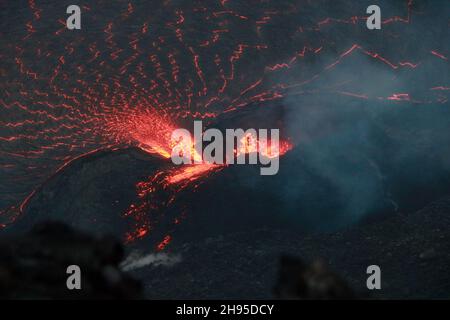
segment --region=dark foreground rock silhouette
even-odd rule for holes
[[[90,235],[78,232],[63,224],[52,222],[38,225],[28,234],[19,236],[5,237],[0,240],[0,298],[5,299],[133,299],[141,297],[141,287],[138,281],[134,280],[119,269],[119,264],[123,257],[123,249],[119,242],[110,238],[96,238]],[[66,272],[68,265],[78,265],[81,270],[81,290],[67,290],[66,281],[68,276]]]

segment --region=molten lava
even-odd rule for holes
[[[367,18],[352,11],[357,7],[350,0],[337,16],[321,16],[324,11],[322,1],[298,1],[256,0],[252,6],[245,1],[176,1],[140,2],[138,11],[134,1],[117,0],[112,15],[109,1],[97,1],[82,6],[84,25],[98,27],[94,32],[78,33],[67,30],[65,22],[66,14],[47,1],[39,2],[28,0],[28,6],[5,20],[0,51],[1,96],[0,101],[0,187],[2,194],[0,212],[0,227],[10,224],[23,212],[41,184],[60,169],[95,150],[136,146],[169,161],[173,145],[170,134],[181,122],[196,119],[214,119],[266,101],[278,101],[288,96],[311,97],[329,94],[392,104],[432,103],[447,104],[450,93],[446,73],[430,82],[427,69],[422,69],[427,63],[437,70],[447,70],[450,54],[445,44],[426,42],[418,52],[402,49],[412,47],[410,34],[424,13],[413,9],[416,1],[404,0],[403,11],[400,16],[386,13],[383,23],[383,41],[361,44],[361,32]],[[194,187],[210,174],[224,169],[227,165],[203,164],[175,167],[158,172],[137,185],[138,202],[130,206],[124,216],[135,218],[134,229],[126,237],[127,241],[148,236],[155,224],[154,216],[172,204],[177,194],[188,186]],[[365,92],[355,79],[332,74],[338,67],[362,57],[389,74],[389,78],[415,79],[417,74],[424,73],[413,82],[393,81],[385,84],[386,93]],[[246,141],[234,155],[258,153],[268,158],[281,156],[293,147],[289,141],[279,141],[279,151],[275,151],[270,141]],[[17,9],[13,1],[5,1],[5,12],[13,12]],[[345,34],[349,39],[342,41],[335,34]],[[304,19],[299,19],[305,12],[311,13]],[[397,55],[391,48],[402,48]],[[195,159],[200,160],[202,156],[195,154]]]
[[[152,228],[156,227],[156,222],[150,220],[151,215],[162,212],[174,203],[178,194],[189,186],[191,191],[195,191],[199,184],[209,175],[224,169],[229,164],[217,164],[203,161],[202,156],[196,152],[194,143],[187,147],[192,151],[192,155],[199,163],[195,164],[174,166],[158,172],[146,181],[139,182],[136,187],[139,202],[131,205],[125,213],[124,217],[130,217],[134,219],[134,230],[125,235],[125,241],[128,243],[142,238],[151,234]],[[261,156],[272,158],[281,156],[293,148],[292,144],[288,141],[280,141],[274,149],[271,141],[262,140],[258,140],[246,135],[242,140],[239,148],[234,150],[236,157],[243,154],[260,153]],[[169,135],[169,131],[172,127],[164,124],[159,124],[162,134],[162,139],[156,142],[148,138],[147,132],[152,132],[151,129],[145,129],[145,125],[139,126],[138,134],[131,136],[136,139],[137,145],[143,150],[153,154],[156,153],[165,158],[170,158],[171,152],[171,148],[180,141],[172,141],[168,139]],[[157,247],[156,250],[162,250],[170,243],[171,235],[166,235]],[[176,218],[173,223],[178,225],[181,220]],[[145,123],[142,120],[137,123]]]

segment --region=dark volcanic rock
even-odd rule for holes
[[[129,225],[128,221],[121,216],[136,197],[136,183],[145,179],[167,164],[161,159],[150,155],[136,148],[130,148],[116,151],[103,150],[76,160],[72,162],[49,179],[39,188],[26,207],[24,212],[15,224],[11,226],[14,232],[21,230],[27,230],[37,223],[48,220],[63,222],[75,228],[97,234],[113,234],[121,238]]]
[[[340,275],[359,296],[378,298],[424,298],[441,299],[450,297],[450,275],[448,271],[450,263],[450,196],[409,215],[396,214],[381,221],[354,227],[342,232],[309,236],[302,234],[267,228],[214,237],[186,244],[176,252],[182,255],[182,262],[169,269],[160,267],[136,270],[133,274],[143,281],[147,296],[157,298],[235,298],[272,298],[272,291],[277,279],[280,255],[285,254],[300,257],[306,261],[323,260],[329,269]],[[381,267],[381,290],[369,291],[366,287],[367,267],[374,264]],[[432,260],[423,260],[420,255],[431,248],[435,253]]]
[[[346,97],[330,103],[320,103],[314,110],[320,114],[317,118],[307,113],[308,105],[298,111],[299,115],[293,121],[301,121],[298,136],[293,135],[297,147],[280,159],[280,171],[276,176],[261,177],[258,166],[231,166],[196,183],[194,188],[188,187],[176,194],[175,201],[167,208],[159,201],[160,209],[151,213],[148,219],[156,225],[137,245],[148,253],[169,233],[171,240],[165,249],[170,253],[181,254],[183,260],[172,268],[148,267],[133,271],[144,282],[147,296],[154,298],[271,298],[280,254],[285,253],[300,257],[306,261],[322,258],[356,290],[366,292],[366,267],[375,263],[382,268],[382,290],[371,294],[376,297],[392,297],[403,298],[426,297],[440,298],[448,296],[449,213],[447,200],[437,202],[421,211],[416,210],[450,192],[449,164],[440,146],[448,145],[449,110],[440,106],[429,106],[412,109],[400,106],[395,110],[373,112],[373,102],[352,102]],[[101,151],[74,161],[47,181],[30,200],[23,215],[10,229],[11,233],[28,229],[38,222],[49,219],[62,221],[72,226],[97,234],[111,233],[121,238],[130,228],[130,221],[122,216],[128,206],[136,201],[136,182],[146,181],[158,171],[173,166],[171,162],[148,155],[136,149]],[[423,117],[427,115],[440,115],[440,121],[434,121],[432,132]],[[278,110],[271,115],[283,118],[282,106],[270,103],[264,106]],[[220,120],[221,126],[233,128],[236,118]],[[247,109],[242,118],[242,123],[251,123],[251,110]],[[179,224],[173,222],[182,212],[184,217]],[[322,114],[329,115],[322,121]]]
[[[386,217],[348,227],[347,231],[309,235],[293,223],[288,227],[276,208],[279,203],[274,195],[261,193],[267,186],[262,185],[257,167],[235,166],[209,178],[194,192],[184,192],[176,199],[187,207],[189,215],[174,235],[173,240],[167,248],[168,252],[181,255],[183,261],[169,268],[150,266],[133,271],[134,275],[144,283],[146,297],[154,298],[272,298],[271,292],[276,281],[279,257],[284,253],[300,257],[306,261],[313,261],[317,258],[323,259],[331,270],[336,271],[356,291],[364,296],[368,294],[366,287],[366,267],[373,264],[380,265],[382,272],[382,290],[370,293],[372,297],[389,298],[447,298],[450,294],[450,279],[448,273],[450,262],[450,198],[434,202],[423,209],[409,214],[392,213]],[[121,215],[122,210],[135,198],[135,183],[147,177],[166,163],[133,150],[102,153],[78,160],[45,184],[31,201],[27,211],[13,230],[23,230],[42,220],[55,218],[98,234],[110,232],[121,236],[128,225]],[[305,202],[322,200],[332,211],[333,193],[326,198],[326,188],[321,189],[322,179],[309,178],[302,183],[310,183],[309,189],[296,190]],[[265,182],[281,188],[281,183],[289,183],[289,172],[281,173]],[[113,209],[115,198],[124,203],[122,208]],[[305,171],[302,177],[315,176]],[[115,183],[104,183],[111,177]],[[282,161],[296,161],[288,159],[289,154]],[[230,181],[239,181],[233,185]]]
[[[115,298],[130,299],[139,298],[141,294],[140,284],[121,271],[118,266],[123,257],[123,250],[119,242],[110,238],[95,238],[89,235],[75,231],[66,225],[59,223],[46,223],[35,227],[32,231],[24,235],[4,238],[0,240],[0,298],[7,299],[110,299]],[[80,267],[81,273],[81,290],[67,290],[66,281],[69,276],[66,272],[69,265],[76,265]]]
[[[289,256],[282,256],[280,263],[279,279],[273,291],[276,297],[282,299],[306,299],[319,300],[354,299],[355,295],[345,282],[338,276],[329,270],[323,262],[318,260],[309,265],[304,263],[302,260]]]

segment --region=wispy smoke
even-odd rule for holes
[[[170,255],[166,253],[159,253],[153,254],[155,253],[145,255],[141,255],[135,252],[129,255],[125,261],[121,265],[121,269],[124,271],[129,271],[141,268],[148,266],[162,266],[169,267],[181,262],[182,260],[180,255]]]
[[[436,92],[430,89],[448,81],[448,73],[442,72],[437,66],[444,68],[445,63],[430,55],[431,48],[442,48],[441,36],[445,30],[445,24],[417,18],[410,24],[399,23],[395,27],[425,39],[421,44],[407,36],[393,38],[390,32],[396,28],[385,25],[380,33],[375,34],[360,28],[360,35],[347,36],[343,42],[336,45],[336,53],[325,51],[316,57],[307,56],[290,71],[290,77],[298,78],[297,83],[303,83],[295,93],[287,96],[283,102],[286,111],[285,120],[286,130],[297,146],[294,158],[288,162],[287,184],[276,189],[283,197],[287,212],[298,217],[302,224],[308,228],[329,230],[355,223],[370,214],[383,212],[417,210],[434,197],[438,197],[446,192],[450,173],[448,164],[449,122],[448,101],[446,106],[436,98]],[[385,17],[406,11],[404,3],[400,2],[394,6],[385,1],[382,6]],[[347,13],[342,9],[323,13],[323,15],[338,18],[345,17]],[[360,48],[340,60],[340,55],[355,44]],[[336,23],[333,39],[341,35],[346,28]],[[284,73],[274,77],[276,82],[286,81]],[[396,95],[404,93],[405,101],[396,101]],[[379,54],[383,59],[372,56],[366,52]],[[423,1],[416,6],[428,9]],[[333,64],[339,58],[339,63]]]

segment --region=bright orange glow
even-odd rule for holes
[[[247,134],[243,139],[242,137],[239,151],[235,152],[237,157],[242,154],[247,154],[252,153],[259,152],[261,156],[269,158],[275,158],[281,156],[285,154],[293,148],[292,144],[288,141],[280,141],[278,144],[278,148],[274,146],[270,140],[258,140],[250,134]]]
[[[251,153],[258,152],[258,142],[252,134],[248,133],[241,139],[240,144],[241,148],[239,150],[238,154],[247,154]]]
[[[196,189],[206,177],[225,168],[227,164],[218,164],[207,162],[195,148],[195,139],[175,141],[171,139],[174,125],[157,117],[148,115],[142,119],[126,121],[122,128],[122,134],[126,135],[144,151],[158,155],[170,161],[175,145],[181,152],[189,150],[191,155],[179,155],[194,160],[194,164],[188,164],[161,170],[155,173],[146,181],[141,181],[136,185],[139,202],[135,204],[131,204],[124,214],[125,217],[132,217],[135,221],[135,230],[126,234],[125,241],[129,243],[149,235],[157,222],[151,221],[147,213],[153,210],[158,210],[163,206],[170,206],[176,199],[178,194],[188,187],[192,190]],[[242,139],[234,151],[235,157],[244,154],[259,153],[260,157],[276,158],[283,155],[294,147],[289,141],[282,141],[273,145],[270,140],[259,140],[249,132]],[[171,242],[172,236],[168,235],[155,247],[159,251],[164,250]],[[174,224],[179,224],[180,220],[176,218]],[[162,200],[160,194],[164,194]]]
[[[107,118],[107,128],[110,128],[111,134],[116,141],[136,145],[143,150],[149,153],[156,154],[164,158],[170,158],[172,149],[171,142],[171,135],[176,126],[167,116],[161,115],[153,111],[137,112],[137,111],[129,114],[125,114],[118,116]]]
[[[148,153],[157,154],[167,159],[171,158],[171,154],[167,149],[160,146],[154,145],[152,146],[151,144],[145,143],[147,144],[140,144],[139,147],[140,148]]]
[[[227,164],[215,164],[204,162],[203,163],[183,166],[172,171],[165,180],[168,185],[184,182],[191,182],[196,180],[213,171],[224,167]],[[293,147],[291,143],[287,141],[281,141],[277,151],[273,150],[271,143],[266,141],[262,142],[256,140],[250,135],[246,135],[242,140],[240,151],[237,155],[244,153],[246,154],[259,151],[261,156],[272,158],[284,155]],[[197,153],[194,154],[197,155],[197,159],[202,160],[202,157]],[[195,150],[194,145],[191,149]]]
[[[263,156],[269,158],[274,158],[282,156],[292,149],[293,147],[292,143],[288,141],[280,141],[279,143],[278,150],[272,150],[272,146],[270,142],[264,142],[259,144],[266,146],[261,148],[260,153]]]
[[[179,156],[181,157],[185,157],[194,161],[195,162],[203,162],[202,158],[203,158],[201,154],[198,153],[195,147],[195,144],[191,138],[191,141],[189,145],[189,142],[186,142],[181,139],[177,141],[171,140],[170,146],[173,148],[176,146],[180,151]],[[189,154],[183,154],[182,150],[189,150]]]
[[[222,165],[218,165],[205,163],[204,164],[190,165],[179,168],[172,173],[166,180],[168,184],[176,184],[188,180],[189,182],[194,181],[201,177],[205,174],[218,168]]]

